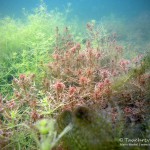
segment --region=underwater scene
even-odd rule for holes
[[[21,0],[0,0],[0,150],[150,150],[150,0]]]

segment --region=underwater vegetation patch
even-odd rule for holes
[[[27,13],[24,20],[15,20],[8,17],[0,20],[0,34],[2,38],[0,41],[0,50],[1,54],[0,65],[1,69],[0,78],[0,147],[5,150],[13,149],[50,150],[109,150],[107,149],[123,150],[130,149],[139,150],[139,144],[147,144],[136,142],[130,143],[125,139],[149,139],[150,134],[149,130],[150,98],[150,52],[139,53],[135,56],[127,57],[126,46],[122,46],[120,40],[117,42],[117,34],[110,32],[104,25],[93,20],[89,21],[84,27],[81,27],[74,22],[68,21],[65,14],[55,11],[48,12],[43,2],[32,14]],[[144,147],[140,147],[140,149],[148,149],[148,146]],[[136,144],[130,147],[130,144]]]

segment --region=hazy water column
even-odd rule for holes
[[[123,16],[130,17],[138,15],[141,13],[145,12],[150,11],[150,0],[45,0],[45,2],[47,5],[49,10],[51,10],[57,7],[60,11],[64,11],[67,5],[67,3],[71,3],[72,13],[72,15],[76,15],[80,17],[82,19],[98,19],[102,17],[103,16],[108,16],[112,14],[116,15],[117,16]],[[1,16],[10,16],[8,15],[20,16],[23,8],[30,10],[36,7],[40,4],[40,0],[0,0],[0,12]]]

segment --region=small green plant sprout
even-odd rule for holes
[[[72,127],[71,124],[66,127],[58,136],[55,128],[56,122],[54,119],[47,120],[49,119],[43,119],[39,121],[35,124],[37,125],[35,125],[39,132],[40,136],[39,140],[40,139],[39,141],[38,138],[36,140],[38,145],[40,149],[41,150],[52,150],[52,148],[56,146],[56,145],[63,135],[64,135],[69,131],[73,128]]]

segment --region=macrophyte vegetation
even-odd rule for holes
[[[86,30],[81,37],[73,32],[73,24],[69,25],[64,15],[56,11],[48,13],[44,4],[37,9],[35,13],[31,15],[27,14],[27,19],[24,25],[21,22],[8,18],[1,20],[0,29],[4,39],[0,41],[1,51],[2,53],[0,66],[2,69],[0,76],[1,81],[0,96],[0,146],[4,149],[39,149],[43,150],[56,149],[64,149],[78,150],[82,149],[89,150],[93,149],[97,150],[104,149],[123,149],[119,145],[119,138],[148,138],[149,134],[149,120],[150,74],[149,70],[150,66],[150,54],[141,54],[130,59],[126,57],[126,49],[117,42],[117,35],[113,33],[108,33],[104,26],[97,24],[94,20],[87,23]],[[86,34],[86,39],[83,35]]]

